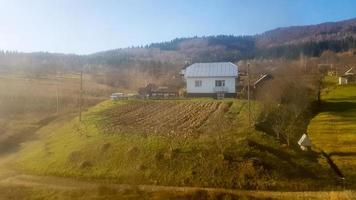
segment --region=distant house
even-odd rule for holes
[[[179,92],[178,91],[168,87],[165,86],[162,86],[158,87],[158,88],[151,91],[151,97],[156,98],[154,97],[159,98],[164,98],[173,97],[177,97],[179,96]]]
[[[254,82],[253,87],[255,89],[260,86],[264,82],[268,80],[273,79],[273,76],[270,74],[264,73],[266,74],[261,74],[259,78]]]
[[[139,88],[138,93],[140,96],[145,98],[147,97],[151,97],[152,95],[152,91],[157,89],[158,87],[157,85],[150,83],[148,84],[144,87]]]
[[[356,83],[356,75],[354,71],[354,68],[353,67],[351,68],[344,73],[343,75],[339,76],[339,85],[343,85],[352,83]]]
[[[178,97],[179,95],[178,91],[175,89],[170,88],[165,86],[159,86],[150,83],[145,86],[146,87],[140,88],[138,92],[141,97],[148,98],[165,98],[174,97]]]
[[[110,97],[112,101],[113,100],[128,99],[129,96],[127,94],[121,93],[112,93]]]
[[[214,63],[196,63],[189,66],[185,68],[182,72],[186,81],[187,96],[195,96],[202,97],[206,96],[221,97],[236,97],[236,84],[238,76],[238,66],[230,62],[216,62]]]

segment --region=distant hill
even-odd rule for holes
[[[292,44],[299,44],[309,42],[318,42],[328,40],[340,40],[345,39],[349,37],[356,37],[356,18],[351,19],[337,22],[329,22],[315,25],[301,26],[294,26],[274,29],[255,36],[256,40],[256,45],[260,48],[272,47],[274,46]]]
[[[182,38],[177,38],[170,41],[158,43],[153,43],[144,47],[131,49],[131,56],[134,56],[137,52],[144,51],[151,52],[155,51],[160,55],[165,54],[169,52],[177,57],[182,57],[187,60],[195,62],[208,61],[220,61],[225,60],[234,61],[244,59],[260,57],[275,58],[283,57],[290,58],[296,58],[302,53],[308,56],[320,56],[323,51],[330,50],[337,52],[347,51],[356,48],[356,18],[338,22],[329,22],[316,25],[300,26],[295,26],[275,29],[257,35],[249,36],[242,36],[224,35],[200,37]],[[128,54],[128,49],[118,49],[97,53],[92,55],[120,55],[124,53]],[[155,57],[151,55],[151,60]]]
[[[274,29],[261,34],[250,36],[243,36],[223,35],[185,38],[178,38],[167,42],[155,43],[145,46],[110,50],[82,56],[70,54],[55,54],[43,52],[29,53],[8,52],[0,51],[0,73],[14,72],[23,72],[28,74],[33,77],[49,73],[68,72],[83,70],[104,78],[100,81],[113,86],[125,86],[132,85],[132,77],[137,81],[140,75],[140,78],[136,85],[140,85],[152,81],[159,81],[172,80],[183,66],[189,63],[200,62],[227,61],[235,62],[246,59],[263,58],[282,58],[293,59],[298,58],[302,54],[309,57],[317,57],[321,55],[323,51],[330,50],[336,52],[343,52],[356,49],[356,18],[338,22],[331,22],[315,25],[286,27]]]

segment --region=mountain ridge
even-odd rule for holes
[[[336,22],[328,22],[314,25],[300,26],[294,26],[274,29],[263,33],[259,35],[246,36],[223,35],[183,38],[177,38],[170,41],[162,42],[139,47],[123,48],[108,50],[86,55],[82,55],[40,52],[26,53],[6,51],[0,51],[0,71],[25,71],[33,75],[47,73],[57,73],[57,71],[69,71],[91,70],[97,73],[107,73],[112,76],[112,71],[123,70],[139,71],[142,74],[147,73],[156,78],[163,74],[176,74],[187,62],[191,63],[198,62],[215,62],[224,61],[237,62],[241,60],[252,59],[270,59],[279,58],[296,59],[302,54],[308,57],[318,57],[325,51],[344,52],[356,49],[356,18]]]
[[[261,43],[260,39],[261,40],[266,39],[263,37],[273,37],[280,40],[271,41],[269,44],[259,44],[261,45],[270,46],[272,42],[276,43],[280,45],[287,41],[286,39],[295,43],[297,41],[302,42],[306,42],[307,38],[304,37],[311,35],[315,37],[310,39],[315,39],[319,35],[328,35],[338,33],[342,33],[349,36],[349,35],[356,36],[356,18],[352,18],[350,19],[333,22],[326,22],[318,24],[299,26],[295,26],[281,27],[267,31],[261,34],[256,35],[257,40]],[[333,35],[334,38],[329,37],[325,37],[321,39],[335,39],[335,37],[340,37],[340,35]],[[294,34],[298,32],[299,35]],[[282,39],[283,42],[279,41]],[[301,39],[305,39],[301,41]]]

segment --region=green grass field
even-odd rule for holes
[[[340,169],[344,175],[348,184],[355,185],[356,183],[356,85],[337,86],[335,82],[332,85],[329,77],[327,86],[322,95],[323,102],[322,104],[321,111],[311,122],[308,128],[308,132],[314,145],[326,152]]]
[[[20,144],[29,140],[36,138],[35,132],[42,127],[47,125],[57,118],[63,118],[72,119],[78,111],[79,88],[80,84],[78,77],[71,75],[64,75],[59,78],[48,76],[35,79],[31,79],[20,74],[11,74],[7,75],[0,75],[0,156],[9,153],[14,152],[20,148]],[[108,98],[108,96],[112,90],[110,87],[93,82],[89,76],[84,76],[83,108],[85,109],[96,104],[101,101]]]
[[[316,161],[316,155],[304,154],[297,150],[282,147],[270,136],[252,129],[248,131],[247,118],[247,107],[245,101],[228,99],[223,101],[205,99],[201,100],[152,100],[106,101],[90,109],[84,115],[82,123],[75,119],[59,128],[54,122],[38,131],[40,139],[26,145],[20,154],[13,167],[28,173],[89,179],[103,179],[118,183],[208,187],[254,189],[278,189],[303,190],[322,187],[328,184],[330,180],[325,178],[329,167],[322,167]],[[199,109],[193,112],[188,112],[199,107],[207,109]],[[256,103],[254,110],[259,110]]]

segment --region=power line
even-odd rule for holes
[[[82,117],[82,104],[83,88],[83,71],[81,71],[80,74],[80,92],[79,107],[79,120],[81,123]]]

